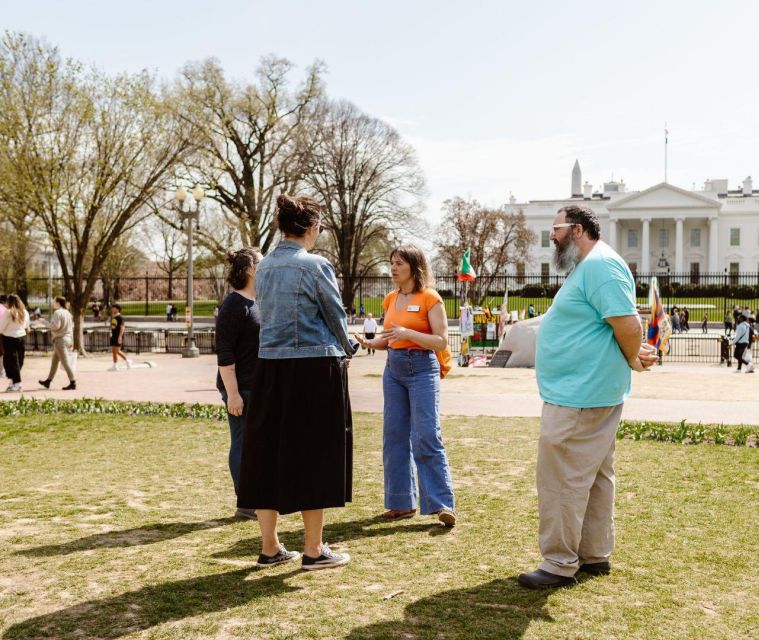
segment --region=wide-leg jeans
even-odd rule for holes
[[[444,508],[454,510],[454,497],[450,469],[441,433],[439,409],[440,395],[440,367],[434,352],[420,349],[388,350],[387,364],[383,375],[384,409],[383,451],[385,508],[396,510],[417,509],[417,495],[414,474],[414,465],[418,476],[420,510],[422,514],[434,514]]]

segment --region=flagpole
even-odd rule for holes
[[[664,182],[667,183],[668,177],[668,135],[667,124],[665,121],[665,128],[664,133],[665,131],[664,160]]]

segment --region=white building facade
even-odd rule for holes
[[[539,272],[544,275],[555,274],[551,265],[552,244],[550,240],[551,226],[556,213],[561,207],[574,204],[587,206],[597,214],[600,222],[602,239],[612,246],[628,263],[632,271],[644,274],[662,272],[698,274],[759,272],[759,190],[754,190],[751,178],[746,178],[739,189],[729,189],[727,179],[707,180],[702,190],[686,190],[667,183],[660,183],[642,191],[628,192],[624,182],[609,182],[595,192],[590,184],[581,185],[580,166],[576,161],[572,174],[572,196],[564,200],[535,200],[519,203],[511,197],[510,208],[514,211],[523,210],[529,228],[536,232],[537,242],[531,249],[529,261],[516,267],[516,272]]]

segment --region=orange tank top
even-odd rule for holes
[[[385,313],[383,329],[399,326],[426,334],[432,334],[428,316],[429,310],[436,304],[443,302],[442,297],[433,289],[428,287],[413,294],[403,309],[397,311],[396,304],[399,291],[395,290],[389,293],[383,300],[383,308]],[[408,340],[398,340],[391,345],[392,349],[426,349]]]

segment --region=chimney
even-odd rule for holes
[[[752,181],[751,176],[748,176],[743,182],[743,196],[750,196],[753,194]]]
[[[586,181],[583,186],[583,198],[587,200],[591,199],[592,197],[592,185]]]

